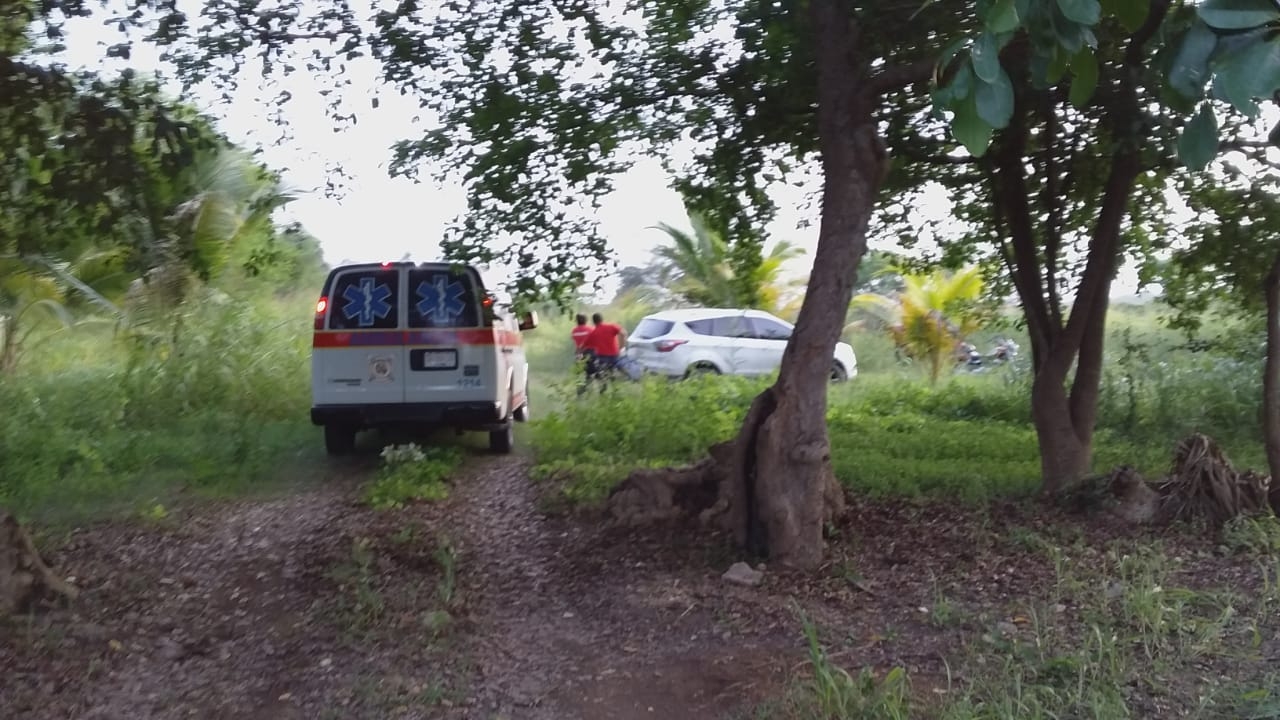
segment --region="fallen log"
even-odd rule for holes
[[[19,613],[29,608],[35,600],[52,593],[73,601],[78,596],[79,591],[51,570],[38,553],[30,536],[12,515],[0,509],[0,618]]]

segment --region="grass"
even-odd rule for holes
[[[958,375],[932,387],[921,378],[900,374],[864,375],[830,392],[828,414],[832,464],[837,478],[849,488],[871,495],[942,496],[973,501],[1026,494],[1037,490],[1040,467],[1025,378],[1002,374]],[[596,503],[632,469],[685,463],[701,458],[709,445],[734,437],[751,400],[768,381],[725,377],[702,377],[683,382],[658,380],[615,386],[604,394],[575,398],[570,387],[559,388],[561,406],[534,423],[532,439],[537,455],[535,477],[556,483],[563,498],[574,503]],[[1191,431],[1209,432],[1241,467],[1265,467],[1250,368],[1222,360],[1189,359],[1183,366],[1118,369],[1124,380],[1104,384],[1093,468],[1100,473],[1126,463],[1153,477],[1167,470],[1175,443]]]
[[[1161,542],[1125,540],[1094,554],[1052,547],[1057,580],[1038,597],[1020,598],[1011,610],[1021,621],[971,628],[946,662],[945,686],[914,692],[906,669],[894,666],[876,672],[867,666],[855,674],[839,666],[819,640],[818,630],[802,617],[801,624],[809,646],[808,672],[793,681],[788,693],[756,715],[794,720],[867,720],[932,717],[941,720],[1014,720],[1087,717],[1099,720],[1118,720],[1136,717],[1274,718],[1280,710],[1280,680],[1264,661],[1260,640],[1277,632],[1275,608],[1278,595],[1274,584],[1266,583],[1260,592],[1247,594],[1244,588],[1192,587],[1200,571],[1184,568],[1184,558],[1172,557]]]
[[[290,298],[232,297],[207,289],[169,318],[170,326],[139,341],[100,324],[54,335],[31,354],[18,375],[0,379],[0,448],[0,503],[27,520],[54,525],[114,512],[138,514],[174,504],[183,494],[220,495],[246,492],[325,461],[308,416],[310,294]],[[1034,491],[1039,471],[1025,371],[1005,367],[983,374],[958,373],[931,387],[917,369],[899,366],[885,338],[863,333],[850,338],[860,356],[861,375],[830,392],[828,416],[836,477],[849,487],[871,495],[943,496],[975,500]],[[632,469],[696,461],[710,444],[733,437],[751,400],[767,382],[713,377],[678,383],[655,380],[577,399],[570,379],[572,319],[553,315],[525,339],[533,372],[534,424],[520,427],[521,440],[535,448],[535,477],[552,481],[570,503],[596,503]],[[1151,308],[1119,308],[1113,318],[1095,448],[1095,471],[1129,463],[1150,476],[1166,470],[1176,440],[1194,430],[1214,436],[1239,466],[1265,466],[1259,435],[1259,360],[1245,351],[1187,352],[1179,335],[1160,328]],[[415,469],[383,469],[364,497],[379,508],[447,495],[445,479],[456,459],[449,451],[433,452]],[[642,309],[606,313],[633,325]],[[1010,329],[992,328],[991,338]]]

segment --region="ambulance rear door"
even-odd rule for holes
[[[405,384],[405,402],[410,403],[471,403],[504,400],[506,386],[499,377],[498,349],[495,345],[495,333],[484,302],[486,295],[478,274],[470,267],[433,264],[409,268],[406,301],[407,327],[405,351],[408,368]]]

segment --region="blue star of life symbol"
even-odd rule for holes
[[[386,284],[375,284],[373,278],[365,277],[360,280],[359,285],[350,285],[343,291],[343,298],[347,301],[343,308],[344,315],[349,319],[357,319],[359,325],[363,327],[373,325],[375,321],[386,317],[392,309],[387,301],[393,293]]]
[[[449,321],[461,315],[466,309],[464,298],[466,290],[463,284],[457,281],[449,282],[445,275],[436,275],[431,282],[423,281],[417,287],[416,292],[420,299],[416,305],[420,314],[425,318],[429,316],[440,322]]]

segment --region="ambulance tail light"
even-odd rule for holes
[[[326,311],[328,307],[327,297],[321,296],[316,304],[316,309],[314,321],[314,330],[322,330],[324,327],[324,322]]]

